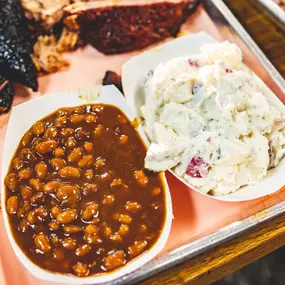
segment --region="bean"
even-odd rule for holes
[[[121,236],[117,233],[116,233],[112,235],[111,234],[110,239],[113,243],[118,244],[122,242],[123,240]]]
[[[66,249],[68,250],[72,250],[76,248],[76,240],[69,237],[68,238],[64,238],[61,242],[62,246]]]
[[[85,256],[87,254],[91,251],[92,247],[88,244],[86,244],[79,246],[75,251],[75,255],[81,257]]]
[[[84,176],[87,180],[92,180],[92,179],[94,175],[93,170],[91,169],[89,169],[85,171]]]
[[[31,198],[33,194],[33,191],[31,187],[24,185],[22,185],[20,190],[23,201],[24,200]]]
[[[95,106],[94,104],[91,108],[93,112],[97,114],[103,111],[104,109],[104,107],[103,106],[99,106],[95,104]]]
[[[33,139],[32,142],[32,147],[35,148],[37,144],[38,145],[41,141],[41,139],[37,137]]]
[[[84,220],[88,221],[92,219],[97,213],[99,207],[97,203],[93,202],[89,204],[82,213],[81,215]]]
[[[74,124],[77,124],[83,121],[84,119],[84,115],[72,115],[70,119],[70,122]]]
[[[19,219],[24,218],[24,217],[26,214],[26,212],[24,208],[19,208],[19,210],[17,212],[17,216]]]
[[[56,196],[58,200],[64,200],[70,197],[70,196],[74,196],[78,197],[80,196],[80,192],[78,186],[74,185],[64,185],[58,189],[56,193]]]
[[[54,155],[57,157],[63,157],[65,154],[65,152],[63,148],[56,148],[54,152]]]
[[[110,171],[103,173],[97,176],[101,183],[105,182],[106,183],[113,178],[114,174],[114,172]]]
[[[20,223],[19,224],[19,231],[21,231],[23,233],[27,232],[29,228],[29,225],[26,219],[21,219]]]
[[[83,238],[85,242],[86,241],[88,244],[92,244],[97,245],[102,243],[103,242],[101,238],[99,236],[95,235],[89,235],[85,234]]]
[[[50,160],[50,163],[53,168],[53,169],[58,170],[62,168],[67,165],[66,161],[64,159],[60,158],[54,158]]]
[[[124,236],[128,234],[129,230],[129,226],[125,224],[121,224],[123,225],[120,225],[118,232],[118,233],[120,236]]]
[[[101,220],[97,217],[91,220],[91,224],[95,224],[94,225],[99,223],[100,221]]]
[[[76,148],[68,155],[68,162],[78,162],[81,158],[83,155],[83,149],[80,147]]]
[[[133,257],[137,256],[138,255],[144,250],[147,245],[147,241],[143,240],[141,241],[135,241],[134,244],[128,247],[128,254],[132,256]]]
[[[54,140],[49,140],[42,142],[38,144],[35,148],[37,152],[41,154],[45,154],[49,153],[53,151],[57,148],[57,142]]]
[[[62,249],[58,248],[56,248],[55,250],[54,248],[53,255],[53,259],[57,260],[58,261],[64,259],[64,253]]]
[[[30,222],[28,223],[32,225],[36,223],[36,219],[34,211],[31,211],[27,216],[27,221]]]
[[[20,173],[19,171],[18,175],[21,180],[26,180],[32,178],[33,174],[33,173],[32,169],[28,167],[29,168],[27,168],[20,170]]]
[[[65,116],[61,116],[63,117],[59,117],[55,119],[55,125],[58,127],[63,127],[65,126],[67,122],[67,117]]]
[[[7,212],[11,215],[15,215],[17,212],[19,208],[19,200],[17,196],[11,196],[7,201]]]
[[[72,114],[72,110],[69,108],[61,108],[63,109],[60,109],[57,111],[57,115],[58,117],[67,116]]]
[[[55,206],[51,208],[51,215],[54,219],[55,218],[58,216],[59,213],[60,215],[61,209],[57,206]]]
[[[61,244],[60,243],[58,236],[54,233],[50,235],[50,241],[52,244],[53,245],[57,247]]]
[[[44,200],[45,196],[43,192],[39,192],[37,193],[30,198],[30,200],[31,204],[36,205]]]
[[[120,186],[124,184],[122,180],[123,179],[117,178],[116,178],[111,182],[110,186],[113,187]]]
[[[58,129],[55,127],[49,127],[45,132],[44,137],[47,139],[52,139],[56,138],[58,133]]]
[[[148,183],[149,178],[148,180],[148,178],[142,170],[138,170],[140,171],[135,171],[134,173],[134,177],[136,180],[139,186],[145,187]]]
[[[125,209],[130,212],[135,213],[139,211],[139,209],[140,211],[142,207],[141,206],[138,202],[128,201],[125,206]]]
[[[76,107],[74,110],[74,113],[77,114],[83,114],[85,111],[85,107],[82,106],[78,106],[80,107]]]
[[[92,213],[90,211],[86,210],[84,210],[81,215],[82,219],[86,221],[90,221],[93,217]]]
[[[72,267],[76,275],[80,277],[84,277],[88,275],[89,274],[89,270],[86,264],[81,263],[79,262],[78,262]]]
[[[17,189],[18,185],[18,178],[16,174],[15,173],[12,173],[8,174],[5,178],[5,179],[4,183],[7,188],[11,191],[13,192]]]
[[[44,179],[46,177],[48,170],[48,169],[47,165],[43,162],[39,162],[35,167],[36,176],[40,179]]]
[[[97,121],[97,120],[96,116],[92,114],[89,114],[85,116],[85,121],[88,123],[93,123]]]
[[[30,144],[32,137],[32,136],[31,132],[26,132],[21,141],[21,146],[26,147]]]
[[[86,130],[81,127],[79,128],[77,128],[75,132],[75,138],[79,139],[77,140],[89,139],[91,137],[90,132]]]
[[[152,196],[159,196],[161,192],[161,189],[158,187],[157,187],[153,189],[151,193]]]
[[[103,204],[106,205],[112,205],[114,203],[115,199],[114,195],[108,194],[110,195],[106,195],[102,201]]]
[[[80,172],[78,168],[72,167],[65,167],[59,170],[59,175],[64,178],[79,178],[80,176]]]
[[[59,181],[51,181],[44,185],[43,190],[46,193],[53,193],[58,189],[60,188],[61,184]]]
[[[43,234],[40,234],[35,236],[34,241],[36,248],[42,252],[40,253],[49,253],[51,249],[51,246],[49,240],[47,236]]]
[[[70,223],[77,219],[77,213],[76,209],[69,209],[71,210],[66,210],[58,214],[56,218],[57,222],[59,222],[61,224],[65,224]]]
[[[26,162],[32,162],[36,161],[37,157],[36,156],[31,149],[27,148],[25,148],[20,151],[20,158],[24,160]]]
[[[73,195],[71,197],[70,195],[67,199],[60,201],[62,202],[60,204],[63,209],[71,208],[69,209],[75,209],[77,204],[77,200],[81,199],[80,198],[79,194],[78,196]]]
[[[106,165],[106,160],[100,157],[97,159],[96,158],[95,167],[96,168],[101,168],[101,167]]]
[[[101,135],[103,130],[104,130],[104,126],[101,124],[99,124],[95,129],[93,133],[95,137],[97,137]]]
[[[68,226],[65,226],[63,227],[64,233],[69,234],[77,233],[82,231],[82,228],[78,226],[72,225]]]
[[[22,207],[25,211],[26,213],[30,211],[32,207],[28,200],[24,200],[22,203]]]
[[[93,160],[93,156],[91,155],[85,155],[87,156],[83,156],[81,160],[79,160],[78,165],[79,168],[86,168],[92,166],[93,162],[94,162]]]
[[[37,191],[40,191],[43,185],[43,183],[39,180],[35,178],[31,178],[29,181],[30,186]]]
[[[93,193],[97,192],[98,188],[96,184],[86,183],[84,183],[83,189],[82,191],[85,196],[86,196]]]
[[[112,232],[112,228],[108,226],[103,227],[104,229],[103,228],[103,233],[106,238],[109,238],[111,236]]]
[[[93,150],[93,144],[90,142],[85,142],[84,145],[84,149],[87,153],[91,153]]]
[[[127,143],[128,141],[128,136],[124,135],[121,135],[119,139],[119,143],[122,144],[122,145]]]
[[[73,135],[74,131],[72,128],[63,128],[60,133],[61,133],[61,136],[64,137],[69,137]]]
[[[36,208],[33,210],[34,214],[36,220],[34,221],[38,222],[42,222],[46,220],[48,216],[48,212],[46,208],[43,206],[39,206],[41,207]]]
[[[128,215],[126,214],[122,214],[116,213],[113,215],[113,219],[122,223],[129,224],[132,222],[132,218]]]
[[[92,225],[87,225],[84,230],[86,234],[91,235],[98,234],[99,230],[96,226]]]
[[[51,221],[49,224],[49,229],[52,231],[57,231],[60,227],[60,225],[55,221]]]
[[[76,138],[71,137],[67,139],[66,143],[66,147],[69,149],[73,149],[77,144],[76,140],[74,139]]]
[[[17,171],[21,169],[24,165],[24,163],[23,159],[19,158],[15,158],[13,161],[13,168]]]
[[[45,126],[43,122],[37,122],[33,125],[32,130],[34,134],[34,135],[39,136],[44,133],[45,129]]]
[[[126,262],[126,258],[125,254],[123,250],[119,250],[108,254],[103,260],[103,266],[104,266],[106,270],[112,270],[121,266],[125,264]]]

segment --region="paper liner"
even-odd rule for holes
[[[76,106],[86,104],[99,103],[110,104],[116,106],[124,112],[131,122],[135,117],[128,106],[125,99],[115,86],[111,85],[109,86],[97,86],[72,92],[53,94],[36,98],[13,108],[7,129],[4,145],[4,151],[2,165],[2,174],[1,181],[2,189],[4,189],[4,179],[8,170],[11,160],[17,148],[22,137],[35,122],[60,108]],[[2,205],[4,221],[9,240],[15,253],[26,268],[37,277],[44,280],[52,282],[71,284],[99,284],[119,278],[134,271],[155,257],[164,247],[169,236],[172,220],[172,208],[170,192],[164,174],[163,175],[163,180],[165,187],[166,215],[165,222],[161,235],[155,244],[147,251],[122,267],[113,272],[94,275],[89,277],[82,278],[73,276],[50,272],[39,267],[30,260],[22,251],[14,240],[8,221],[8,215],[6,211],[6,203],[5,190],[2,194]],[[138,131],[145,144],[148,145],[147,139],[140,125]]]
[[[128,103],[132,109],[133,112],[139,117],[140,111],[139,113],[140,108],[144,103],[144,99],[143,84],[149,71],[155,69],[159,64],[175,58],[190,55],[194,55],[200,53],[200,47],[206,43],[218,43],[215,39],[205,32],[187,35],[168,42],[160,46],[144,52],[132,58],[123,65],[122,72],[122,79],[123,89]],[[284,186],[285,160],[284,158],[277,167],[268,171],[266,177],[259,183],[253,186],[246,186],[241,188],[235,192],[222,196],[214,196],[203,193],[180,177],[172,171],[169,171],[190,188],[202,194],[217,200],[233,202],[247,201],[255,199],[274,193]],[[273,105],[285,115],[285,107],[276,95],[257,77],[261,87],[272,105]]]

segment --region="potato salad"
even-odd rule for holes
[[[242,63],[242,52],[236,45],[226,41],[218,44],[207,44],[201,47],[201,52],[197,55],[172,59],[168,62],[160,64],[154,71],[150,72],[144,84],[145,104],[141,107],[144,129],[151,142],[145,160],[145,167],[154,171],[163,171],[169,169],[190,184],[202,192],[217,196],[231,193],[246,185],[253,185],[261,181],[269,169],[278,165],[285,153],[285,125],[284,114],[270,103],[264,92],[264,86],[260,79]]]

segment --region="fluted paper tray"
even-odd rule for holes
[[[232,238],[244,231],[254,227],[261,222],[277,216],[285,210],[285,188],[273,194],[253,201],[236,203],[219,201],[206,197],[194,191],[189,191],[188,187],[182,183],[171,174],[166,173],[172,199],[174,219],[172,223],[171,232],[165,248],[157,258],[136,271],[121,278],[111,283],[116,285],[123,284],[129,285],[184,261]],[[221,0],[204,0],[205,8],[201,6],[182,28],[181,35],[205,31],[217,40],[222,41],[227,39],[237,44],[242,48],[246,63],[270,88],[285,103],[285,98],[280,88],[285,88],[284,80],[236,20]],[[83,50],[79,50],[70,55],[71,65],[67,70],[40,78],[40,93],[45,94],[70,90],[95,85],[101,82],[106,70],[112,70],[120,73],[122,65],[132,57],[141,52],[135,52],[121,55],[107,56],[102,55],[90,46]],[[14,254],[8,241],[7,235],[3,227],[3,219],[0,218],[0,264],[3,268],[0,272],[0,285],[51,285],[52,283],[36,279],[22,266]],[[0,116],[0,155],[3,151],[3,142],[8,116]],[[40,94],[27,94],[20,88],[15,99],[15,105]]]
[[[6,133],[4,144],[4,151],[2,161],[1,184],[1,189],[4,189],[4,180],[9,168],[11,160],[23,136],[32,126],[36,122],[59,109],[60,108],[77,106],[87,104],[94,104],[98,103],[115,105],[118,108],[132,121],[136,118],[127,104],[125,99],[118,89],[114,85],[106,86],[98,86],[78,90],[71,92],[65,92],[52,94],[48,96],[42,96],[31,100],[13,108]],[[90,276],[83,279],[74,276],[52,273],[37,266],[25,256],[15,241],[11,232],[5,207],[6,207],[5,200],[6,202],[5,192],[2,192],[2,204],[4,223],[9,240],[14,252],[25,267],[38,278],[52,282],[63,282],[67,284],[99,284],[117,279],[139,268],[152,259],[164,248],[169,235],[172,219],[172,207],[169,189],[164,174],[163,176],[165,191],[166,215],[163,229],[157,241],[151,248],[123,267],[109,273]],[[147,140],[140,125],[137,129],[143,141],[147,144]]]
[[[187,35],[171,41],[153,49],[144,52],[132,58],[122,66],[122,80],[124,92],[128,103],[135,114],[139,117],[140,115],[140,108],[144,105],[145,99],[145,94],[143,89],[144,83],[149,72],[154,70],[160,63],[164,63],[174,58],[195,55],[200,53],[200,49],[203,44],[210,43],[219,43],[215,39],[205,32],[202,32],[194,34]],[[267,174],[261,182],[255,185],[247,186],[241,188],[235,192],[222,196],[211,196],[201,192],[196,188],[170,170],[174,176],[190,188],[206,196],[222,201],[237,202],[246,201],[263,197],[271,194],[277,191],[285,185],[284,175],[285,171],[285,160],[282,160],[278,166],[268,171]],[[267,98],[270,104],[277,108],[285,118],[285,106],[271,90],[256,76],[256,80],[263,93]]]

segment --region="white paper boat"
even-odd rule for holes
[[[178,38],[153,49],[142,53],[131,59],[123,65],[122,72],[122,79],[123,89],[128,103],[132,109],[132,110],[139,118],[139,109],[144,103],[145,99],[142,87],[145,79],[150,70],[154,70],[160,63],[168,61],[177,57],[192,55],[200,53],[200,47],[206,43],[217,43],[216,40],[206,33],[197,33]],[[276,168],[269,170],[263,181],[254,186],[246,186],[233,193],[223,196],[212,196],[203,193],[188,183],[171,171],[175,176],[190,188],[202,194],[217,200],[236,202],[256,199],[273,193],[277,191],[285,185],[285,160],[284,158]],[[285,115],[285,107],[275,94],[258,78],[261,87],[268,98],[270,103],[273,105]]]
[[[76,106],[90,103],[101,103],[115,105],[125,113],[128,118],[132,121],[135,117],[128,106],[125,99],[115,86],[97,86],[87,89],[79,90],[75,92],[71,92],[54,94],[37,98],[17,106],[12,111],[7,130],[5,140],[2,167],[1,188],[4,189],[4,179],[8,170],[11,159],[22,137],[31,126],[37,121],[60,108]],[[14,240],[8,221],[8,216],[6,211],[5,196],[5,190],[2,194],[2,207],[5,226],[10,242],[15,253],[26,268],[38,278],[52,282],[71,284],[100,284],[114,280],[132,272],[151,260],[163,249],[169,236],[172,220],[172,206],[170,193],[164,174],[163,176],[165,187],[166,215],[165,223],[161,234],[159,238],[152,248],[124,266],[113,272],[82,278],[73,276],[54,273],[42,269],[33,263],[22,251]],[[148,144],[147,139],[141,127],[138,130],[140,135],[146,144]]]

